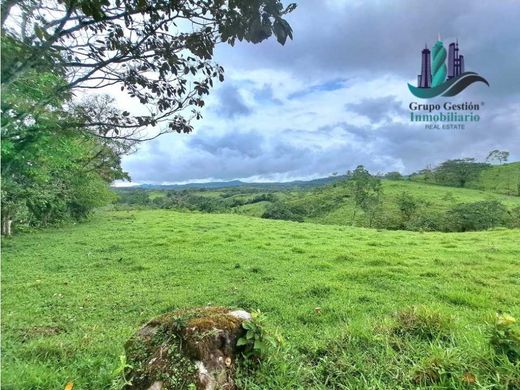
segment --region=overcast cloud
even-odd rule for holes
[[[226,70],[226,80],[213,91],[203,112],[205,118],[195,123],[196,131],[189,135],[169,134],[142,145],[137,152],[124,158],[123,165],[136,183],[168,183],[192,181],[242,179],[259,181],[305,179],[326,176],[333,172],[345,172],[361,163],[374,172],[398,171],[408,173],[450,158],[471,156],[484,158],[490,150],[498,148],[511,151],[511,160],[520,160],[520,78],[517,73],[520,65],[520,0],[463,1],[443,0],[433,2],[421,0],[381,1],[320,1],[302,0],[289,18],[294,30],[294,40],[282,47],[273,40],[256,45],[240,44],[234,47],[219,46],[215,58]],[[440,32],[445,45],[458,38],[461,51],[465,56],[466,69],[478,72],[490,82],[490,88],[479,82],[449,101],[484,103],[480,110],[481,122],[467,125],[465,130],[426,130],[423,125],[410,123],[408,104],[418,100],[409,93],[406,83],[414,83],[420,68],[420,52],[426,42],[431,47]],[[441,103],[448,99],[435,99]]]

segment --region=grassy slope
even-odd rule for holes
[[[382,202],[386,211],[390,213],[398,213],[396,199],[402,192],[406,192],[423,202],[423,207],[437,211],[445,211],[458,203],[467,203],[495,199],[503,203],[509,208],[520,206],[520,197],[503,195],[479,190],[448,187],[408,181],[397,181],[383,180],[383,193]],[[298,205],[308,210],[315,210],[312,216],[306,218],[307,221],[331,224],[350,224],[354,213],[355,204],[347,187],[342,182],[335,185],[329,185],[306,191],[280,192],[277,196],[293,205]],[[262,216],[269,202],[262,202],[255,205],[238,206],[234,209],[238,213],[253,216]],[[363,224],[363,212],[357,211],[357,223]]]
[[[247,389],[293,389],[416,388],[415,381],[439,370],[443,388],[464,388],[461,383],[464,373],[474,373],[482,386],[505,382],[515,376],[515,368],[502,361],[498,379],[487,341],[487,322],[499,309],[520,317],[520,230],[507,230],[454,234],[379,231],[366,229],[275,221],[229,215],[184,214],[159,210],[103,213],[87,224],[15,237],[4,241],[2,269],[2,349],[2,381],[5,389],[61,389],[69,379],[75,382],[74,390],[108,388],[125,340],[149,318],[175,308],[212,304],[261,309],[286,338],[293,357],[274,357],[250,381]],[[397,337],[388,332],[395,311],[417,304],[426,305],[454,318],[453,338],[431,341],[412,336]]]
[[[495,166],[483,171],[478,179],[467,183],[468,188],[475,188],[487,191],[490,191],[498,193],[514,195],[520,195],[520,162],[516,162]]]
[[[423,202],[423,207],[436,211],[445,211],[459,203],[469,203],[484,200],[491,200],[495,199],[503,203],[509,208],[520,206],[520,198],[511,196],[497,194],[478,190],[447,187],[404,181],[393,181],[383,180],[383,199],[382,203],[385,210],[390,213],[396,214],[399,212],[397,206],[397,198],[401,193],[406,192]],[[352,198],[344,198],[343,204],[339,207],[327,213],[309,219],[310,221],[323,223],[342,224],[351,220],[355,204]],[[328,196],[332,198],[335,194],[346,193],[345,188],[337,186],[336,188],[330,188]]]
[[[480,190],[502,194],[515,196],[519,196],[520,174],[520,160],[519,162],[515,162],[492,166],[482,171],[479,177],[466,183],[466,188],[478,189]],[[413,182],[425,182],[426,178],[424,175],[417,175],[412,177]]]

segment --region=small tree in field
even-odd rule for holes
[[[407,192],[402,192],[397,199],[397,205],[401,214],[403,222],[408,222],[416,211],[419,205],[416,199]]]
[[[380,197],[382,193],[382,188],[380,179],[371,175],[361,164],[349,175],[354,199],[356,206],[354,210],[353,219],[352,223],[354,224],[357,210],[359,207],[367,214],[369,227],[371,226],[376,212],[381,202]]]

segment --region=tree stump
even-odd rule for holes
[[[131,337],[125,345],[125,350],[129,367],[125,373],[125,378],[129,383],[123,389],[128,390],[162,390],[191,389],[202,390],[235,390],[234,377],[236,360],[239,355],[236,344],[238,339],[245,334],[241,323],[251,319],[251,314],[242,310],[233,310],[221,307],[205,307],[177,311],[164,314],[150,321]]]

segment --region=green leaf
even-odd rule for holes
[[[279,43],[283,45],[285,44],[287,37],[287,33],[285,27],[282,22],[282,19],[278,18],[274,21],[273,27],[273,31]]]
[[[261,340],[256,340],[253,347],[255,350],[264,351],[265,351],[266,347],[266,344]]]
[[[239,346],[243,346],[248,344],[248,342],[244,337],[240,337],[242,338],[239,338],[236,345]]]

